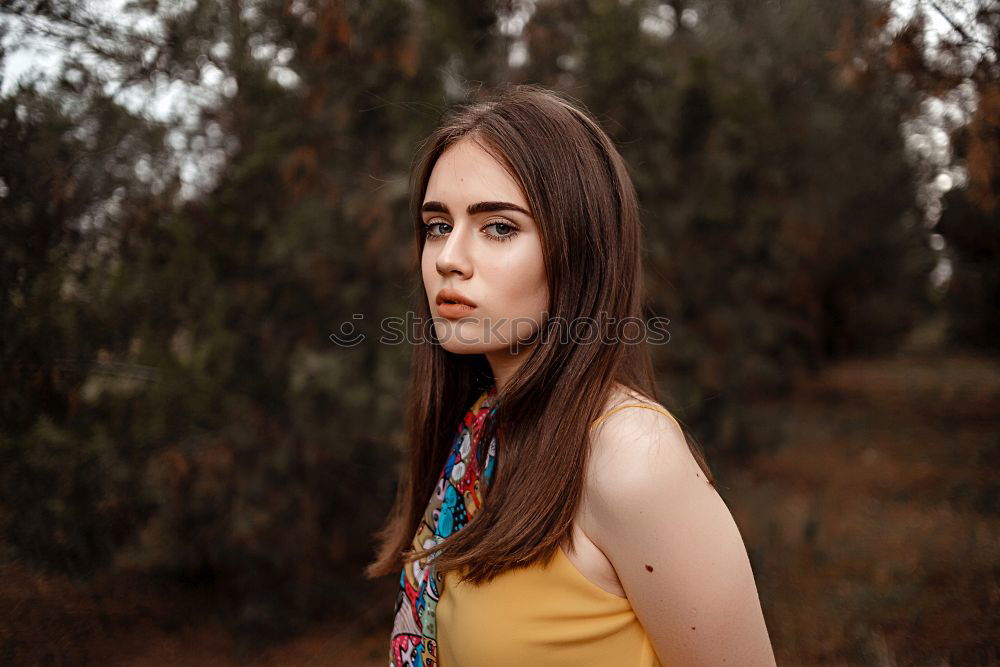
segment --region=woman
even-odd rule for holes
[[[631,181],[618,150],[589,114],[562,97],[536,86],[507,86],[486,101],[457,108],[423,144],[412,175],[411,192],[424,290],[417,311],[432,322],[428,342],[414,347],[409,408],[410,461],[369,576],[401,572],[390,651],[392,665],[478,666],[483,665],[774,665],[774,659],[747,554],[735,522],[718,493],[706,461],[669,412],[658,403],[648,348],[635,335],[643,307],[639,209]]]

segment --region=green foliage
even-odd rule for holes
[[[97,303],[86,287],[103,246],[82,230],[85,224],[101,224],[101,206],[119,196],[128,183],[114,169],[124,153],[159,135],[154,127],[133,132],[139,121],[97,94],[91,100],[91,112],[102,116],[110,126],[97,137],[75,136],[76,119],[61,107],[57,95],[44,95],[31,87],[23,87],[13,96],[0,101],[0,175],[5,187],[0,235],[0,271],[4,288],[0,311],[4,335],[0,349],[0,423],[0,477],[6,536],[32,562],[76,573],[88,573],[107,564],[141,521],[142,503],[136,501],[136,464],[142,459],[135,440],[128,438],[127,405],[107,406],[95,400],[89,409],[82,406],[104,386],[120,392],[122,382],[108,383],[98,372],[88,376],[90,359],[96,360],[103,346],[124,344],[127,339],[105,319],[111,304]]]
[[[670,318],[671,344],[656,350],[657,362],[682,413],[708,426],[708,441],[744,456],[775,434],[750,427],[754,417],[742,408],[749,400],[786,393],[799,373],[814,371],[830,358],[890,351],[931,308],[927,283],[934,260],[915,205],[915,173],[905,156],[900,125],[920,99],[887,71],[873,38],[881,8],[858,3],[810,3],[685,2],[580,3],[540,2],[529,36],[532,58],[527,77],[577,91],[616,136],[633,171],[645,213],[652,312]],[[652,21],[674,31],[669,36],[639,27]],[[681,8],[697,21],[681,21]]]
[[[970,201],[965,190],[952,190],[944,199],[945,208],[937,229],[944,237],[951,248],[952,276],[948,283],[948,291],[945,305],[949,318],[949,334],[953,344],[971,350],[984,351],[995,354],[1000,351],[1000,249],[1000,205],[989,213]]]

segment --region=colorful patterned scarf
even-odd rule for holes
[[[477,454],[483,424],[495,411],[496,384],[478,398],[462,420],[451,451],[413,539],[413,548],[427,548],[443,540],[466,525],[481,505],[485,488],[491,480],[494,468],[496,439],[491,440],[481,478]],[[401,575],[390,645],[390,667],[438,667],[435,609],[443,589],[444,579],[434,572],[433,560],[441,552],[434,552],[430,557],[404,564]]]

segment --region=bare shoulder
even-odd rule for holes
[[[592,452],[585,485],[585,525],[587,535],[609,560],[640,622],[647,629],[661,664],[709,665],[734,664],[773,667],[775,662],[746,548],[731,512],[694,458],[681,430],[667,414],[642,408],[627,408],[614,412],[591,433]]]
[[[649,482],[666,482],[671,475],[686,475],[705,480],[705,476],[690,450],[680,426],[664,405],[621,387],[609,403],[611,413],[591,431],[591,452],[587,478],[588,490],[603,494],[645,479]],[[646,407],[623,407],[640,404]],[[650,475],[656,475],[658,479],[650,480]]]

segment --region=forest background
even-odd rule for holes
[[[669,317],[670,344],[652,346],[663,402],[693,428],[747,544],[779,664],[997,664],[1000,660],[1000,163],[1000,4],[987,0],[835,0],[500,0],[213,0],[6,0],[0,4],[0,605],[0,661],[4,664],[384,664],[397,579],[366,581],[360,570],[375,555],[372,534],[388,512],[403,448],[402,413],[409,347],[380,344],[378,322],[409,311],[420,294],[406,194],[414,150],[448,106],[500,81],[533,82],[562,91],[585,103],[615,140],[631,168],[643,209],[649,316]],[[367,338],[350,349],[330,340],[348,321]]]

